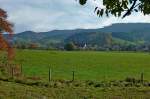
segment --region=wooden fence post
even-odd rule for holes
[[[13,66],[11,67],[11,71],[12,75],[11,73],[12,77],[13,78],[14,73]]]
[[[142,71],[141,76],[141,82],[143,85],[144,81],[144,73]]]
[[[76,80],[75,79],[75,71],[72,71],[72,81]]]
[[[20,68],[21,70],[21,75],[22,77],[23,73],[22,63]]]
[[[51,68],[49,66],[49,83],[51,80]]]

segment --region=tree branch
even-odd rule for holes
[[[124,14],[122,18],[124,18],[131,13],[131,12],[134,8],[137,2],[137,0],[134,0],[133,4],[132,5],[128,11]]]

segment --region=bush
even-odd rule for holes
[[[64,47],[64,49],[68,51],[72,51],[76,49],[76,48],[75,44],[71,42],[71,43],[66,44]]]

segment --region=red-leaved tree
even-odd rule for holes
[[[3,50],[7,51],[8,55],[8,60],[12,60],[14,56],[14,53],[12,45],[9,44],[8,40],[5,39],[3,35],[3,33],[9,33],[9,38],[10,40],[13,33],[13,26],[7,19],[7,12],[0,8],[0,49]]]

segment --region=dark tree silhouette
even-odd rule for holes
[[[8,41],[4,39],[3,34],[4,33],[6,32],[10,34],[9,35],[10,38],[13,33],[13,28],[12,30],[13,26],[8,20],[7,22],[7,12],[0,8],[0,49],[2,50],[6,50],[8,53],[8,59],[11,60],[12,59],[14,55],[12,46],[8,43]]]
[[[72,51],[76,49],[76,47],[74,43],[72,42],[68,43],[64,46],[64,49],[68,51]]]
[[[108,16],[112,15],[116,17],[120,17],[125,18],[125,17],[130,15],[133,12],[140,12],[144,14],[145,15],[146,15],[150,14],[150,0],[103,0],[103,2],[104,8],[103,8],[99,6],[96,7],[94,12],[100,17],[104,15]],[[81,5],[85,5],[86,4],[88,0],[79,0],[79,2]],[[93,0],[95,1],[102,2],[102,0]]]

